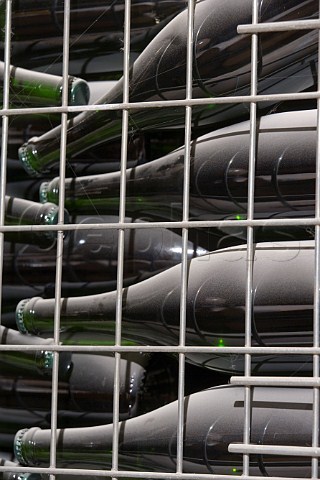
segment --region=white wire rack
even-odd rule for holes
[[[54,353],[52,379],[51,432],[51,455],[49,468],[11,467],[9,471],[47,473],[53,477],[57,474],[102,476],[116,478],[156,478],[189,479],[199,478],[208,479],[229,477],[222,475],[187,474],[183,472],[184,394],[185,354],[189,352],[214,352],[216,348],[220,353],[245,355],[245,375],[231,378],[231,383],[244,385],[245,390],[243,444],[230,445],[230,451],[243,454],[243,480],[261,478],[249,474],[249,454],[260,453],[292,453],[292,447],[276,447],[250,445],[251,387],[256,385],[303,386],[314,388],[314,397],[312,444],[311,448],[295,447],[296,454],[310,456],[312,463],[312,478],[318,478],[319,384],[319,325],[320,231],[319,158],[317,158],[316,177],[316,202],[315,217],[306,219],[258,220],[254,218],[254,187],[256,154],[257,102],[296,100],[316,100],[319,108],[319,79],[317,92],[263,95],[257,95],[258,37],[260,33],[300,29],[319,29],[320,20],[258,24],[259,0],[252,0],[252,24],[239,26],[238,31],[252,36],[251,72],[251,95],[213,99],[215,103],[247,103],[250,107],[250,143],[247,220],[224,221],[226,226],[247,228],[247,245],[245,343],[244,347],[192,347],[186,345],[186,310],[188,233],[191,225],[189,221],[190,145],[192,131],[192,108],[196,105],[207,105],[213,103],[211,98],[192,99],[192,80],[194,0],[188,0],[188,25],[186,98],[182,100],[130,103],[129,86],[131,2],[126,0],[125,9],[123,71],[124,78],[123,103],[76,107],[68,105],[69,38],[70,26],[70,0],[64,0],[63,53],[63,95],[61,107],[9,109],[9,72],[11,45],[11,34],[12,0],[5,0],[6,10],[4,53],[5,68],[3,106],[1,110],[2,120],[0,202],[0,282],[2,286],[2,269],[5,232],[40,230],[50,229],[57,232],[55,293],[54,344],[50,347]],[[124,237],[125,229],[146,228],[143,223],[129,224],[125,222],[126,204],[126,171],[128,148],[128,121],[129,109],[159,108],[168,107],[185,107],[185,148],[183,212],[181,221],[148,223],[148,228],[168,227],[182,229],[182,238],[180,340],[178,346],[122,346],[121,328]],[[115,342],[113,346],[68,346],[60,344],[60,308],[64,235],[66,231],[77,229],[88,229],[88,225],[64,224],[64,188],[66,164],[67,120],[68,113],[92,110],[122,110],[121,165],[121,179],[119,221],[116,225],[108,225],[107,228],[115,228],[119,231],[118,242],[116,323]],[[313,347],[251,347],[252,306],[254,243],[254,227],[267,224],[272,225],[315,225],[314,328],[314,338]],[[118,464],[119,431],[117,427],[119,420],[119,378],[121,354],[132,351],[145,352],[166,352],[177,353],[179,360],[176,473],[121,471]],[[114,386],[112,470],[67,469],[56,467],[58,379],[59,354],[64,351],[83,352],[114,352],[115,358]],[[8,133],[10,116],[40,113],[61,113],[61,139],[59,181],[59,217],[57,225],[48,227],[24,225],[18,227],[5,225],[5,210]],[[262,354],[266,352],[278,354],[308,354],[313,356],[313,376],[308,378],[302,377],[259,377],[251,375],[251,358],[253,354]],[[42,350],[43,346],[0,345],[0,351]],[[207,221],[192,221],[192,227],[221,227],[221,221]],[[106,228],[105,224],[96,223],[89,227],[94,230]],[[0,472],[6,471],[6,467],[0,467]],[[318,139],[320,129],[318,116]]]

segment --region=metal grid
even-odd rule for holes
[[[185,354],[189,352],[240,354],[245,356],[245,369],[244,376],[231,377],[231,383],[245,385],[245,416],[243,430],[243,444],[229,446],[229,451],[243,454],[243,479],[257,479],[261,477],[249,475],[249,458],[252,453],[294,454],[308,456],[312,459],[312,478],[318,478],[319,384],[319,306],[320,232],[319,149],[317,149],[316,192],[316,202],[315,217],[306,219],[278,219],[260,220],[254,219],[254,187],[256,154],[257,102],[316,99],[319,112],[319,77],[317,92],[264,95],[257,95],[258,37],[259,33],[303,29],[320,29],[320,20],[258,24],[258,0],[252,0],[252,25],[240,25],[238,33],[246,33],[252,36],[251,73],[251,92],[249,96],[222,97],[213,99],[215,104],[247,102],[250,106],[250,145],[248,202],[247,219],[223,221],[225,227],[247,227],[247,255],[245,341],[245,347],[198,347],[186,346],[186,317],[188,232],[190,227],[221,227],[221,221],[195,221],[189,222],[190,144],[192,129],[191,117],[193,105],[211,105],[212,98],[192,99],[192,79],[194,0],[188,0],[188,26],[186,100],[130,103],[129,89],[130,39],[130,21],[131,5],[130,0],[126,0],[124,35],[124,80],[123,103],[115,104],[74,107],[68,106],[68,82],[70,15],[70,0],[64,0],[63,67],[63,98],[61,107],[9,109],[9,78],[12,2],[6,0],[5,55],[4,93],[2,116],[0,212],[0,285],[2,280],[4,237],[5,232],[50,230],[57,232],[56,282],[55,294],[54,343],[50,348],[54,354],[52,378],[51,456],[49,468],[13,467],[9,471],[48,473],[53,479],[55,474],[90,475],[118,478],[201,478],[205,480],[215,478],[229,478],[225,475],[189,474],[183,472],[184,391]],[[69,112],[82,112],[92,110],[122,110],[121,179],[119,220],[117,224],[94,224],[89,227],[94,230],[115,229],[119,230],[117,280],[116,325],[115,346],[69,346],[60,344],[60,308],[62,273],[62,257],[65,231],[77,229],[88,229],[88,225],[64,224],[64,188],[66,164],[67,118]],[[254,227],[266,224],[272,226],[284,225],[289,226],[296,225],[315,226],[314,336],[313,347],[251,347],[253,270],[254,256]],[[119,402],[120,364],[121,354],[127,352],[169,352],[178,354],[179,362],[177,444],[176,473],[121,471],[118,466],[119,420]],[[181,274],[180,339],[178,346],[121,346],[121,332],[124,236],[125,229],[171,227],[181,228],[183,244]],[[112,470],[104,470],[56,468],[58,375],[59,354],[64,351],[81,352],[115,352],[114,390]],[[185,107],[185,145],[183,210],[182,221],[129,224],[125,222],[126,200],[126,172],[128,147],[128,110],[169,107]],[[4,209],[6,186],[8,128],[10,116],[40,113],[61,113],[61,148],[59,178],[59,218],[57,226],[6,226]],[[314,392],[312,447],[250,445],[251,417],[251,387],[258,385],[293,386],[312,387]],[[303,354],[313,355],[313,377],[259,377],[251,375],[251,360],[252,354]],[[43,350],[46,346],[27,346],[1,345],[0,351]],[[317,120],[318,144],[320,132],[318,115]],[[0,472],[7,471],[6,467],[0,467]]]

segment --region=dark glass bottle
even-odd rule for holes
[[[39,416],[42,421],[46,421],[50,418],[51,398],[51,378],[53,354],[49,346],[53,344],[53,338],[44,339],[29,335],[22,335],[17,331],[0,326],[0,409],[24,410],[26,418],[29,412]],[[78,353],[66,351],[59,354],[58,416],[60,426],[83,425],[81,426],[112,422],[115,361],[113,354]],[[165,357],[139,353],[123,353],[120,360],[120,372],[119,411],[121,419],[127,419],[176,399],[177,370],[176,363]],[[1,349],[1,345],[9,345],[26,346],[35,345],[43,347],[43,350],[34,351],[28,350],[7,351]],[[217,378],[204,372],[197,381],[196,385],[207,386],[216,384]],[[70,342],[76,335],[61,340],[61,344]],[[22,427],[19,423],[13,427],[13,431]],[[173,363],[175,370],[170,368]]]
[[[111,354],[73,353],[69,355],[70,360],[68,372],[59,376],[58,401],[58,416],[60,420],[60,425],[71,425],[75,418],[79,424],[84,425],[94,424],[99,418],[99,423],[112,423],[114,378],[115,360]],[[30,376],[26,374],[22,361],[20,362],[20,373],[10,374],[10,369],[4,369],[0,377],[0,390],[1,394],[0,407],[21,410],[38,412],[42,412],[41,416],[46,419],[50,415],[51,403],[51,379],[39,374]],[[144,383],[150,358],[147,354],[123,354],[120,364],[120,383],[119,406],[121,419],[130,418],[138,414],[142,407]],[[163,386],[167,395],[172,399],[176,398],[175,388],[170,376],[165,383],[163,379]],[[153,409],[162,405],[162,397],[149,392],[148,402],[153,401]],[[3,357],[5,352],[0,352],[0,363]],[[162,367],[163,377],[167,374]]]
[[[97,293],[116,289],[118,245],[118,229],[84,230],[76,229],[67,233],[64,243],[62,266],[62,290],[64,296],[84,294],[82,288]],[[50,296],[54,296],[54,289],[49,287],[55,283],[56,261],[56,249],[45,249],[32,245],[5,242],[4,247],[3,269],[6,288],[4,295],[8,301],[12,296],[11,306],[27,296]],[[125,230],[123,256],[124,262],[123,277],[127,285],[135,283],[181,262],[182,248],[182,238],[178,233],[162,228],[137,228]],[[190,229],[187,255],[189,259],[206,254],[210,251],[246,243],[246,228],[222,227],[220,228]],[[255,229],[255,241],[307,240],[314,238],[314,228],[308,226],[274,227],[260,226]],[[97,223],[118,223],[118,216],[96,216],[86,217],[78,216],[71,221],[79,225]],[[30,286],[31,292],[25,294],[9,290],[9,285]],[[142,220],[126,218],[127,223],[146,223]],[[297,218],[296,213],[289,218]],[[273,218],[283,218],[279,215]]]
[[[61,64],[63,41],[63,30],[64,4],[62,0],[36,0],[26,2],[12,1],[12,57],[22,63],[26,63],[24,55],[28,54],[28,60],[32,67],[43,68],[47,66],[49,70],[55,67],[55,63]],[[122,62],[120,50],[123,45],[123,29],[125,4],[124,0],[92,0],[88,3],[82,0],[70,0],[70,48],[71,70],[74,60],[82,59],[85,70],[85,58],[93,58],[106,52],[119,53],[119,58]],[[155,0],[146,2],[141,0],[133,0],[131,6],[131,47],[134,52],[140,52],[173,16],[185,8],[186,4],[184,0]],[[111,68],[106,64],[104,70],[101,64],[100,74],[104,75],[104,71]],[[4,6],[5,2],[1,2],[2,13],[4,13]],[[119,71],[123,67],[119,64]]]
[[[77,412],[84,416],[82,425],[91,423],[85,418],[87,414],[104,413],[100,419],[105,423],[112,422],[113,395],[115,360],[112,354],[71,353],[70,358],[70,368],[67,376],[59,378],[58,399],[58,417],[60,412],[65,418],[70,411],[70,418]],[[50,412],[51,404],[51,379],[42,375],[23,375],[24,367],[21,361],[21,368],[19,373],[11,374],[8,369],[4,369],[0,376],[0,407],[22,410],[43,411]],[[141,407],[140,402],[143,391],[147,367],[150,362],[150,356],[137,353],[122,355],[120,363],[120,417],[123,419],[135,416]],[[0,363],[5,352],[1,351],[0,356]],[[168,395],[170,395],[169,387],[167,390]],[[161,404],[159,396],[157,401]]]
[[[60,106],[62,101],[63,77],[25,69],[11,65],[10,70],[9,97],[10,104],[14,107],[43,106]],[[69,76],[68,83],[68,105],[88,105],[90,94],[88,83],[81,79]],[[0,62],[0,93],[1,99],[3,94],[3,86],[5,66],[4,62]]]
[[[88,230],[76,229],[68,234],[65,240],[63,255],[63,282],[103,282],[116,280],[117,275],[118,241],[118,229],[112,229],[90,230],[90,223],[118,223],[118,217],[112,216],[98,216],[84,217],[78,216],[74,220],[78,225],[88,224]],[[180,235],[163,228],[141,228],[137,229],[125,230],[124,247],[124,278],[130,279],[136,277],[137,281],[145,274],[158,272],[177,264],[181,261],[182,249],[182,239]],[[54,281],[56,265],[56,249],[44,250],[36,246],[5,243],[4,265],[6,284],[16,283],[33,284],[36,277],[38,284]],[[196,244],[188,242],[188,259],[208,253],[207,251]],[[133,219],[127,218],[126,222],[135,223]],[[142,219],[136,219],[144,223]]]
[[[258,146],[255,176],[255,215],[264,218],[280,213],[289,212],[310,211],[310,215],[314,214],[316,149],[317,142],[316,121],[316,110],[306,110],[269,115],[261,118],[257,136]],[[248,122],[244,122],[209,133],[192,142],[191,150],[189,220],[223,219],[226,214],[245,218],[247,210],[250,131]],[[140,166],[126,170],[126,212],[135,215],[153,215],[165,220],[181,220],[184,170],[184,146],[163,157]],[[120,172],[66,179],[65,194],[66,207],[70,212],[93,213],[113,213],[119,209],[120,189]],[[59,193],[58,178],[42,184],[40,191],[40,200],[57,203]]]
[[[195,346],[200,345],[216,347],[211,353],[186,353],[186,358],[193,363],[217,370],[233,372],[243,372],[243,355],[229,355],[219,352],[220,346],[245,346],[245,322],[246,272],[247,264],[246,245],[217,251],[191,260],[188,267],[188,279],[186,311],[186,345]],[[314,241],[301,242],[260,243],[255,245],[255,255],[253,285],[253,317],[252,346],[312,346],[313,309]],[[123,290],[122,302],[122,341],[137,345],[175,345],[179,344],[180,313],[181,267],[177,265],[149,279]],[[115,327],[116,292],[109,292],[104,294],[61,299],[61,328],[64,334],[80,330],[87,342],[99,335],[108,335],[113,338]],[[55,300],[36,297],[21,301],[17,307],[16,316],[18,328],[22,333],[49,334],[53,331]],[[278,371],[283,372],[310,371],[310,360],[297,356],[252,354],[252,370],[261,373]]]
[[[223,386],[196,393],[185,398],[185,419],[183,441],[183,473],[208,474],[241,475],[243,470],[243,455],[228,452],[229,443],[243,443],[244,415],[244,387]],[[253,387],[252,392],[251,433],[251,443],[275,446],[311,446],[312,438],[312,389],[299,388]],[[124,470],[133,470],[175,473],[176,469],[176,458],[178,411],[177,401],[139,417],[125,421],[119,425],[120,432],[119,445],[119,469]],[[57,432],[59,440],[57,447],[57,465],[61,467],[99,469],[110,469],[112,460],[112,437],[113,427],[108,425],[81,429],[66,429]],[[291,455],[254,454],[250,455],[250,475],[264,476],[307,477],[311,475],[311,458],[298,456],[293,451]],[[50,431],[33,428],[19,431],[15,438],[15,453],[21,464],[31,466],[49,466]]]
[[[71,360],[71,366],[67,377],[59,379],[58,398],[58,414],[59,424],[71,425],[74,419],[83,426],[98,423],[112,423],[115,360],[113,354],[72,353]],[[120,419],[127,419],[152,410],[177,399],[178,369],[178,363],[175,359],[159,354],[122,353],[120,363],[120,374],[119,411]],[[0,408],[5,408],[41,412],[44,419],[50,417],[52,387],[50,378],[40,375],[36,376],[24,375],[22,371],[16,374],[11,374],[5,369],[0,376]],[[228,381],[228,377],[209,370],[186,365],[185,372],[185,391],[190,393]]]
[[[57,205],[50,203],[45,203],[43,204],[15,197],[5,196],[5,226],[18,225],[56,225],[58,221],[58,209]],[[56,232],[48,230],[42,231],[25,231],[5,232],[5,239],[16,242],[36,244],[42,247],[49,247],[53,246],[56,240]],[[65,222],[68,223],[68,215],[65,210]]]
[[[13,0],[12,4],[14,41],[39,40],[55,37],[62,37],[64,16],[64,1],[40,0],[29,0],[25,1]],[[121,0],[114,2],[107,0],[92,0],[89,5],[85,0],[70,0],[70,23],[71,35],[89,35],[114,31],[120,32],[124,22],[125,1]],[[133,0],[131,8],[131,17],[132,28],[144,28],[157,25],[168,17],[185,7],[185,2],[181,0],[147,2],[140,0]]]
[[[252,22],[252,0],[245,0],[236,4],[231,0],[206,0],[196,3],[194,27],[193,98],[213,97],[212,105],[192,107],[194,124],[214,123],[248,112],[248,105],[214,105],[214,97],[249,94],[251,67],[251,40],[249,35],[238,35],[237,25]],[[175,17],[153,40],[133,64],[130,74],[130,102],[182,99],[186,98],[186,66],[187,10]],[[279,32],[260,37],[260,63],[258,89],[259,93],[279,93],[301,91],[314,85],[312,67],[317,61],[318,40],[316,31],[298,31]],[[67,137],[67,156],[71,157],[95,145],[121,136],[122,122],[121,110],[97,111],[80,113],[69,125]],[[60,126],[37,138],[33,138],[20,148],[20,157],[31,176],[50,170],[51,166],[59,160]],[[318,7],[313,0],[275,0],[260,3],[259,22],[311,19],[318,17]],[[129,133],[157,127],[184,124],[185,111],[183,107],[131,110],[129,118]],[[103,104],[121,103],[123,96],[123,84],[121,79],[113,89],[96,103]]]

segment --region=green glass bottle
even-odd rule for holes
[[[252,22],[252,0],[244,0],[235,4],[234,0],[206,0],[196,2],[194,28],[193,99],[212,97],[212,104],[205,106],[193,106],[193,124],[198,125],[215,123],[248,113],[248,104],[214,104],[214,97],[246,95],[250,92],[251,72],[251,37],[237,34],[237,25]],[[130,72],[130,102],[153,102],[159,100],[177,100],[186,98],[186,68],[187,10],[175,17],[150,43],[134,63]],[[261,36],[259,49],[261,53],[258,88],[260,94],[294,92],[301,91],[314,85],[312,66],[317,63],[318,40],[316,31],[296,30],[272,34],[272,41]],[[101,111],[95,110],[78,115],[68,126],[67,139],[67,156],[71,157],[97,144],[121,137],[122,117],[120,110]],[[20,148],[20,158],[28,172],[33,175],[48,171],[59,159],[61,129],[58,127],[37,138],[32,138]],[[259,22],[298,20],[318,18],[318,7],[313,0],[274,0],[260,3]],[[185,107],[164,107],[164,108],[132,109],[129,116],[129,134],[162,127],[185,125]],[[123,101],[123,81],[119,80],[113,89],[95,104],[116,104]]]
[[[245,313],[247,256],[246,245],[219,250],[191,260],[188,266],[188,278],[186,300],[186,345],[215,347],[211,353],[186,352],[186,357],[190,362],[217,370],[229,372],[243,372],[244,355],[229,355],[219,351],[220,347],[239,347],[245,345]],[[313,341],[313,309],[314,241],[285,242],[256,244],[253,271],[253,289],[254,294],[252,311],[253,319],[252,346],[311,346]],[[180,325],[181,266],[177,265],[151,278],[124,289],[122,297],[122,342],[137,345],[179,345]],[[115,291],[97,295],[61,299],[60,327],[64,334],[80,331],[84,338],[78,343],[93,341],[105,335],[114,341],[117,296]],[[36,297],[21,301],[16,310],[17,326],[22,333],[49,335],[53,333],[55,300]],[[312,370],[312,363],[307,356],[282,355],[268,355],[264,351],[263,355],[252,354],[252,370],[257,373],[280,372],[291,373]]]
[[[286,112],[261,117],[257,133],[257,155],[255,173],[255,183],[254,212],[256,218],[268,218],[274,215],[304,211],[314,215],[315,194],[317,130],[316,125],[316,110]],[[250,132],[250,122],[246,121],[225,128],[216,130],[193,141],[191,147],[189,220],[220,220],[228,216],[240,219],[246,218],[247,209]],[[165,156],[154,161],[126,170],[126,212],[135,216],[148,214],[163,220],[182,220],[182,205],[184,169],[184,146]],[[106,174],[67,178],[65,184],[65,206],[71,213],[118,213],[120,197],[120,172]],[[59,178],[43,183],[40,189],[40,201],[47,201],[57,203],[59,195]]]
[[[10,65],[9,92],[9,100],[12,107],[18,108],[32,106],[40,107],[43,106],[61,106],[62,102],[62,97],[63,81],[62,77],[45,73],[30,70]],[[68,104],[72,106],[75,105],[87,105],[89,101],[90,95],[89,87],[86,81],[75,77],[69,76],[68,81]],[[4,62],[0,62],[0,95],[3,96],[3,87],[5,67]]]
[[[5,226],[18,225],[56,225],[58,221],[58,209],[57,205],[48,202],[43,204],[15,197],[5,196]],[[50,247],[54,245],[56,241],[56,232],[48,230],[42,231],[25,231],[5,232],[5,239],[15,242],[36,244],[42,247]],[[68,223],[68,215],[65,210],[65,222]]]
[[[229,444],[243,443],[244,417],[244,387],[225,385],[196,393],[185,398],[184,409],[183,457],[182,468],[183,473],[235,476],[240,476],[243,472],[243,455],[228,451]],[[305,388],[253,387],[251,401],[250,444],[261,445],[298,447],[311,446],[312,438],[312,389]],[[178,408],[177,401],[146,414],[119,424],[119,470],[124,471],[161,472],[176,473]],[[57,459],[57,467],[98,469],[108,471],[112,465],[112,424],[81,429],[77,428],[58,430]],[[274,455],[270,453],[250,455],[250,475],[257,476],[308,478],[311,474],[311,456],[298,456],[294,450],[290,454]],[[18,431],[15,439],[15,453],[21,465],[49,467],[50,449],[50,430],[34,428]]]

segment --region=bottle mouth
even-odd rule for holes
[[[59,210],[57,206],[51,204],[51,205],[48,210],[49,211],[44,212],[43,215],[41,223],[44,225],[56,225],[58,222],[58,216]],[[50,233],[51,235],[51,232],[47,232]]]
[[[59,220],[59,207],[51,202],[42,203],[43,208],[40,214],[39,224],[44,225],[50,226],[57,225]],[[50,242],[55,243],[57,238],[57,234],[56,230],[48,230],[46,231],[40,232],[40,238],[46,238]],[[64,208],[64,224],[68,224],[70,220],[69,212]],[[68,232],[65,232],[64,237],[68,236]]]
[[[32,148],[32,144],[25,144],[20,147],[18,151],[19,159],[27,173],[32,177],[36,177],[40,176],[40,171],[36,170],[34,166],[37,162],[37,154],[36,150]]]
[[[23,465],[27,466],[29,464],[28,463],[24,457],[22,449],[23,438],[26,433],[26,432],[30,429],[27,428],[20,430],[16,433],[14,441],[14,452],[17,459],[20,464]]]
[[[41,373],[48,375],[51,375],[53,368],[53,362],[54,356],[52,351],[42,350],[36,358],[37,360],[38,367]]]
[[[20,333],[25,334],[29,333],[28,332],[27,328],[26,328],[24,320],[24,316],[25,308],[28,303],[30,299],[22,299],[18,304],[16,308],[16,312],[15,316],[16,322],[17,327]]]
[[[39,189],[39,197],[40,203],[47,203],[48,201],[48,192],[49,182],[42,182]]]
[[[59,210],[58,206],[48,203],[50,204],[43,204],[43,207],[46,207],[44,211],[42,212],[39,223],[43,225],[49,225],[47,226],[57,225],[58,222]],[[55,242],[56,240],[56,231],[52,231],[48,230],[49,231],[45,231],[41,232],[41,236],[43,236],[49,240],[50,241]]]
[[[70,106],[77,106],[86,105],[89,103],[90,95],[90,91],[88,83],[85,80],[73,77],[69,77],[69,95],[68,102]]]

